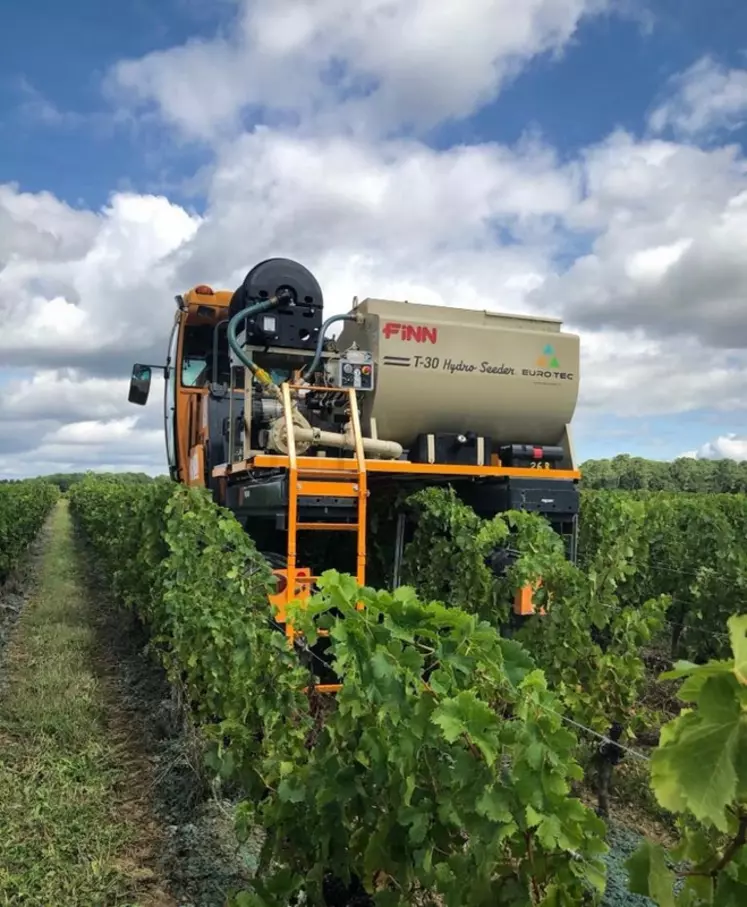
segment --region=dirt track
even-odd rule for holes
[[[219,798],[200,773],[200,749],[162,672],[144,650],[147,640],[142,627],[112,603],[82,542],[76,536],[66,501],[61,501],[0,594],[0,907],[20,905],[74,907],[222,907],[231,891],[243,888],[256,864],[252,849],[240,847],[234,836],[230,802]]]

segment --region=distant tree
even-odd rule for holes
[[[620,454],[610,459],[585,461],[581,467],[583,487],[593,489],[605,489],[671,491],[710,493],[747,493],[747,462],[738,462],[731,460],[700,460],[684,457],[677,458],[671,462],[651,460],[626,454]]]
[[[61,473],[45,475],[41,477],[50,483],[58,486],[62,492],[66,492],[70,487],[83,479],[88,473]],[[153,477],[144,473],[125,472],[121,473],[110,473],[121,481],[131,483],[147,483],[153,481]],[[0,482],[15,481],[20,480],[0,480]],[[95,473],[99,475],[102,473]]]
[[[52,474],[44,476],[47,481],[58,486],[61,491],[65,492],[75,483],[83,479],[85,473],[71,473],[67,474]]]

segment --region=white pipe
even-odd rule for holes
[[[295,440],[323,446],[336,447],[353,450],[355,449],[355,441],[351,433],[339,434],[320,430],[313,428],[304,428],[293,425]],[[364,452],[375,454],[387,459],[397,459],[402,455],[403,449],[401,445],[395,442],[363,437],[362,441]]]

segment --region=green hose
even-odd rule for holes
[[[277,387],[267,372],[251,360],[242,349],[239,344],[236,334],[238,323],[248,317],[270,309],[281,302],[277,295],[268,299],[257,302],[234,315],[229,322],[227,330],[227,335],[229,346],[243,365],[250,370],[256,379],[266,386]]]
[[[268,373],[250,359],[239,345],[236,333],[238,323],[248,317],[270,309],[281,301],[277,295],[268,299],[257,302],[237,313],[229,322],[227,330],[228,344],[242,364],[251,371],[255,378],[267,387],[278,387]],[[317,345],[312,362],[301,372],[301,379],[306,380],[318,366],[322,356],[324,339],[327,329],[334,323],[338,321],[358,321],[357,316],[349,313],[331,316],[323,324],[320,331]]]
[[[318,366],[321,360],[323,351],[323,345],[326,332],[330,326],[338,321],[357,321],[356,315],[351,314],[338,314],[330,317],[324,322],[320,330],[314,357],[312,361],[301,373],[301,378],[304,380],[311,376]]]

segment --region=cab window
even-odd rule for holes
[[[195,387],[204,386],[211,381],[212,361],[213,328],[209,325],[188,325],[185,330],[182,350],[181,373],[181,383],[183,387]]]

